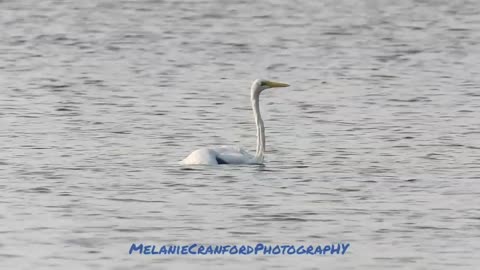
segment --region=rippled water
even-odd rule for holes
[[[18,1],[0,1],[0,210],[0,256],[3,269],[133,269],[275,269],[473,269],[480,264],[480,89],[480,3],[476,1],[134,1]],[[290,83],[292,87],[263,93],[262,111],[266,125],[267,147],[265,166],[181,167],[176,163],[198,147],[223,144],[237,144],[255,150],[255,129],[249,102],[249,84],[257,77]],[[345,256],[216,256],[204,257],[168,256],[128,256],[131,242],[162,244],[202,243],[207,244],[324,244],[347,241],[352,245]]]

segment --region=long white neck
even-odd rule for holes
[[[265,146],[265,130],[263,121],[261,117],[260,111],[259,100],[260,91],[257,89],[252,88],[251,95],[252,108],[253,110],[256,125],[257,133],[257,145],[256,149],[255,162],[258,163],[263,163],[264,158]]]

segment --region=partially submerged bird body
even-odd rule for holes
[[[260,111],[259,96],[262,91],[270,88],[285,87],[290,86],[287,84],[257,79],[252,83],[251,90],[251,100],[253,112],[257,129],[257,147],[255,156],[251,155],[242,148],[233,146],[222,146],[210,148],[202,148],[194,151],[187,157],[181,161],[181,164],[188,165],[206,165],[229,164],[262,164],[264,160],[265,144],[265,130],[263,121],[261,117]]]
[[[182,164],[190,165],[199,164],[209,165],[234,164],[259,164],[258,160],[243,149],[239,147],[231,146],[218,146],[220,147],[208,148],[201,148],[194,151],[186,158],[182,162]]]

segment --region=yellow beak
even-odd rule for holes
[[[267,81],[266,80],[265,85],[266,85],[271,88],[282,87],[288,87],[289,85],[289,84],[277,82]]]

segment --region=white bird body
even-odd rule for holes
[[[206,165],[229,164],[262,164],[264,159],[265,145],[265,133],[264,124],[260,113],[259,96],[262,91],[269,88],[282,87],[290,86],[287,84],[274,82],[256,79],[252,84],[251,89],[251,99],[254,117],[257,129],[257,144],[256,155],[252,156],[240,147],[230,146],[222,146],[211,148],[202,148],[194,151],[181,162],[181,164],[188,165]]]
[[[208,148],[201,148],[192,152],[188,157],[184,159],[181,163],[187,165],[206,165],[229,164],[257,164],[257,161],[254,156],[250,155],[250,154],[240,147],[232,146],[218,146],[220,147]]]

